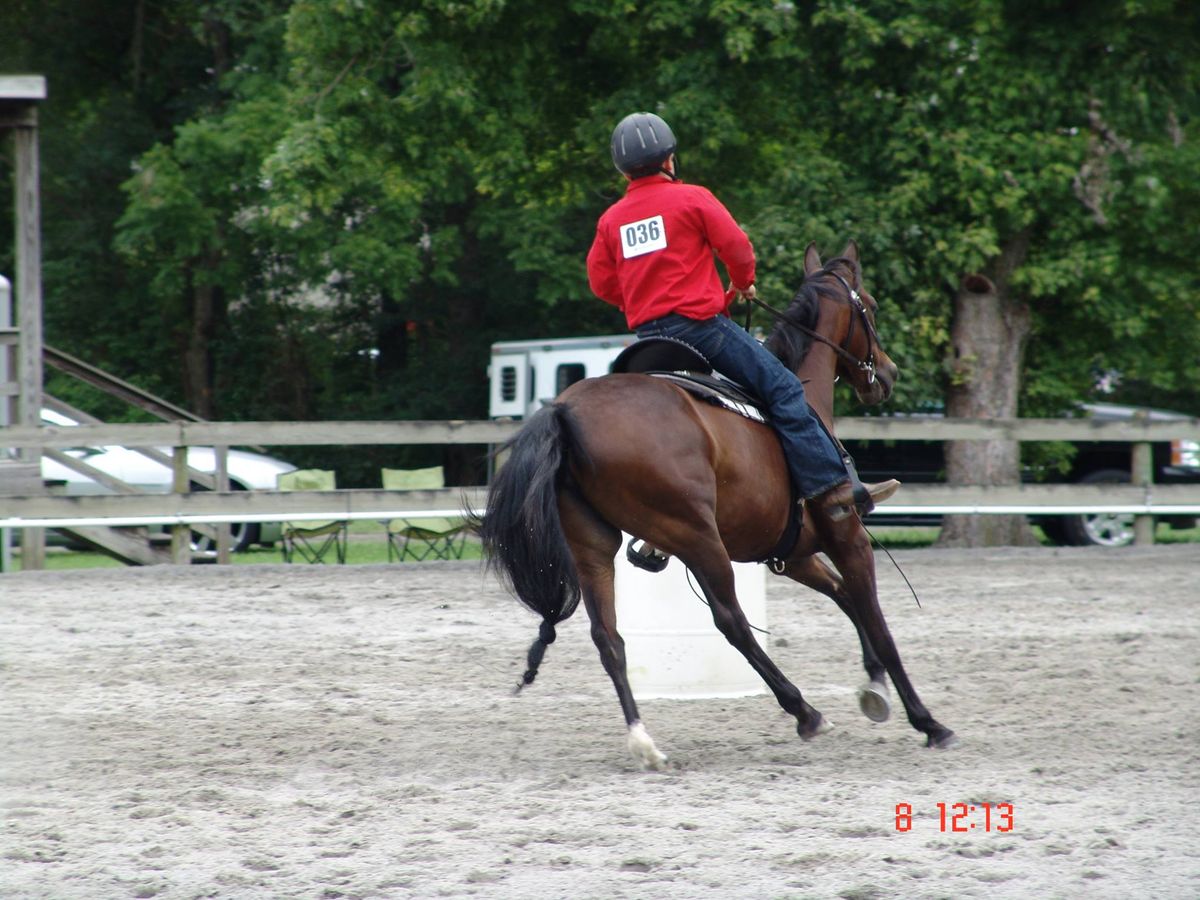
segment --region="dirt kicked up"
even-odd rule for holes
[[[853,692],[863,676],[851,625],[831,603],[784,580],[768,581],[769,652],[836,730],[804,744],[772,698],[643,702],[642,717],[673,769],[643,774],[627,753],[620,710],[591,644],[583,611],[559,629],[535,686],[512,696],[537,622],[474,563],[346,567],[209,567],[10,574],[0,577],[0,891],[4,898],[553,898],[1200,897],[1200,741],[1196,721],[1200,649],[1200,545],[1122,550],[907,551],[896,556],[922,597],[919,609],[887,562],[880,561],[881,599],[909,673],[933,715],[959,733],[960,747],[928,751],[897,705],[891,721],[874,725],[859,713]]]

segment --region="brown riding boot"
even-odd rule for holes
[[[852,473],[851,481],[841,486],[849,489],[853,504],[860,518],[864,519],[874,509],[877,502],[882,502],[892,496],[900,486],[900,482],[894,478],[883,482],[868,484],[858,481],[856,473]]]
[[[859,518],[863,518],[873,510],[876,503],[884,501],[894,495],[901,485],[896,478],[877,483],[859,483],[860,490],[855,490],[854,481],[846,482],[808,501],[815,506],[828,507],[830,521],[837,521],[846,517],[851,509],[857,512]]]
[[[877,483],[864,483],[864,486],[867,490],[873,502],[877,504],[885,501],[895,494],[902,484],[896,479],[889,479],[885,481]]]

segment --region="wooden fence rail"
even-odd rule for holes
[[[0,496],[0,528],[66,527],[70,524],[137,525],[164,524],[178,527],[198,524],[340,518],[353,519],[401,518],[484,506],[485,487],[403,492],[353,489],[324,492],[212,491],[189,493],[78,496],[34,495]],[[520,421],[461,421],[205,422],[182,421],[154,424],[89,424],[70,427],[0,427],[0,448],[58,448],[112,445],[135,447],[353,445],[384,444],[500,444],[517,432]],[[1148,516],[1200,514],[1200,485],[1141,484],[1123,485],[1030,484],[1015,486],[909,484],[884,511],[904,515],[1109,513]],[[964,420],[908,417],[839,419],[837,431],[843,439],[896,440],[1122,441],[1132,443],[1144,457],[1151,443],[1176,439],[1200,440],[1200,420],[1097,422],[1089,420],[1037,419]]]
[[[502,420],[454,420],[440,421],[215,422],[180,421],[149,424],[92,424],[64,427],[49,426],[0,428],[0,447],[58,447],[111,445],[136,446],[239,446],[437,444],[499,444],[515,434],[522,423]],[[846,440],[968,440],[1160,442],[1178,438],[1200,441],[1200,417],[1168,421],[1095,421],[1087,419],[954,419],[913,417],[847,418],[837,420],[837,435]]]

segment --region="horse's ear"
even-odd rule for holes
[[[805,252],[804,261],[805,275],[810,275],[822,268],[822,264],[817,247],[816,241],[809,244]]]
[[[841,256],[851,260],[856,264],[860,263],[858,244],[851,238],[841,255]]]

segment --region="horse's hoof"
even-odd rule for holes
[[[643,770],[664,771],[668,768],[668,757],[659,751],[642,723],[637,722],[629,728],[627,742],[628,748]]]
[[[890,717],[890,703],[886,685],[879,682],[870,682],[861,686],[858,691],[858,699],[861,710],[866,717],[874,722],[881,723],[887,721]]]
[[[648,748],[641,748],[635,751],[634,755],[643,771],[663,771],[669,770],[669,757],[652,745]]]
[[[801,739],[807,741],[812,739],[831,730],[835,727],[833,723],[818,713],[817,723],[807,728],[802,725],[798,725],[797,730]]]
[[[670,768],[668,757],[660,752],[655,752],[648,755],[644,755],[634,754],[640,768],[644,771],[665,772]]]
[[[926,746],[931,749],[936,749],[943,750],[952,748],[958,745],[959,739],[952,730],[945,728],[939,728],[939,730],[929,733]]]

